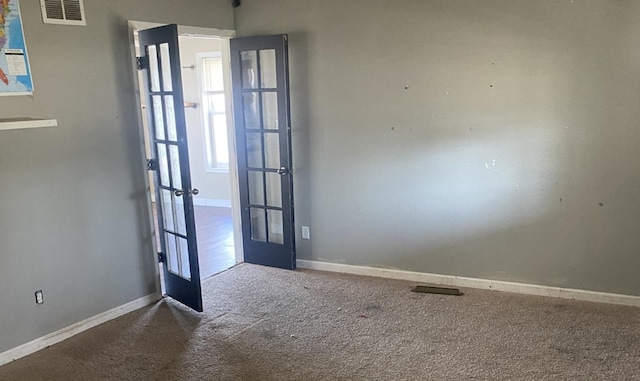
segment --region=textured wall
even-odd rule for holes
[[[59,127],[36,130],[0,131],[0,230],[0,353],[9,349],[125,303],[155,292],[154,255],[150,247],[149,228],[139,134],[136,117],[127,20],[134,20],[233,29],[232,9],[228,0],[194,0],[179,3],[167,0],[141,1],[85,1],[87,24],[85,28],[42,24],[39,1],[21,1],[24,28],[35,88],[35,97],[0,97],[0,117],[41,117],[58,119]],[[38,289],[44,289],[45,304],[36,307],[33,292]]]
[[[298,258],[640,295],[640,233],[640,205],[637,194],[640,187],[640,128],[640,3],[634,1],[414,0],[382,1],[244,0],[234,15],[239,36],[286,33],[290,35],[291,74],[297,226],[310,224],[312,241],[298,240]]]

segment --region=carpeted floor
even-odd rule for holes
[[[379,380],[640,380],[640,309],[635,308],[467,289],[461,297],[411,293],[407,282],[306,271],[288,271],[244,264],[203,281],[206,313],[197,314],[168,299],[97,327],[54,346],[0,368],[0,380]]]

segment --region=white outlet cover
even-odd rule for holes
[[[43,292],[40,290],[35,292],[36,302],[38,304],[43,304]]]
[[[302,234],[302,238],[305,239],[310,239],[310,230],[308,226],[302,226],[301,232]]]

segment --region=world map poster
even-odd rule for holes
[[[0,96],[7,95],[29,95],[33,94],[33,86],[25,42],[19,5],[18,0],[0,0]]]

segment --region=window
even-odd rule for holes
[[[224,84],[224,74],[222,57],[220,53],[204,53],[199,55],[199,61],[202,85],[201,86],[202,91],[201,96],[202,97],[206,161],[206,169],[213,172],[224,171],[228,171],[229,167],[229,157],[227,127],[226,98]]]

